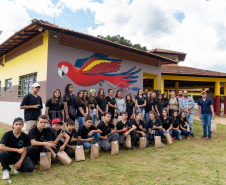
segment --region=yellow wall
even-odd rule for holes
[[[4,67],[0,65],[0,75],[1,87],[5,87],[5,80],[8,79],[12,78],[12,85],[18,85],[19,83],[19,76],[37,72],[37,81],[46,81],[47,77],[47,70],[48,40],[48,31],[46,31],[43,35],[43,45],[37,47],[5,63],[4,64],[5,61],[3,61]],[[3,56],[3,60],[6,58],[4,57]]]

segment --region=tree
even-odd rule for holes
[[[113,36],[107,35],[106,37],[99,35],[97,37],[111,41],[117,43],[128,46],[138,49],[145,51],[147,51],[147,50],[146,46],[143,46],[143,47],[139,44],[132,44],[130,40],[125,39],[124,37],[119,35]]]

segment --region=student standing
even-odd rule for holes
[[[184,111],[182,111],[180,115],[179,124],[181,125],[179,125],[181,133],[181,135],[184,135],[185,136],[185,140],[189,135],[190,133],[190,129],[192,128],[190,128],[186,118],[186,115]]]
[[[108,113],[109,111],[112,115],[111,120],[115,117],[117,116],[116,111],[117,107],[116,103],[116,99],[113,97],[114,91],[113,89],[108,89],[108,97],[107,95],[106,99],[108,106]]]
[[[20,106],[20,109],[25,109],[24,113],[24,117],[26,125],[25,129],[25,133],[28,133],[31,128],[37,124],[37,118],[41,115],[42,111],[41,109],[43,108],[42,104],[42,100],[38,93],[41,87],[40,86],[38,83],[34,83],[32,86],[32,93],[27,94],[23,99]]]
[[[198,109],[199,117],[202,121],[203,127],[203,134],[202,138],[207,138],[207,126],[208,128],[208,139],[212,139],[211,124],[211,120],[214,120],[214,112],[213,103],[212,99],[211,99],[207,97],[207,93],[204,91],[202,91],[201,94],[202,98],[198,100]]]
[[[89,102],[88,95],[88,91],[87,90],[83,90],[84,97],[82,98],[87,102],[87,106]]]
[[[87,102],[84,98],[84,94],[82,90],[79,90],[77,94],[76,102],[77,112],[77,116],[76,118],[79,124],[79,128],[84,124],[85,120],[85,118],[88,114],[88,109]]]
[[[167,97],[167,93],[163,93],[164,109],[168,110],[167,111],[168,114],[169,112],[169,101]]]
[[[136,150],[135,147],[134,148],[137,138],[136,138],[137,136],[136,127],[133,125],[132,124],[128,119],[127,121],[128,114],[127,112],[123,112],[121,113],[122,117],[122,120],[117,123],[116,127],[116,131],[119,135],[119,145],[122,146],[123,146],[124,142],[125,141],[127,136],[130,135],[131,137],[131,146],[132,144],[131,148],[132,150]]]
[[[97,108],[97,104],[96,95],[95,89],[91,89],[90,91],[89,100],[89,107],[88,105],[89,111],[89,115],[92,117],[93,125],[96,120],[97,109],[95,108]]]
[[[91,147],[91,146],[90,142],[94,143],[94,144],[99,142],[100,134],[103,132],[99,129],[98,129],[94,126],[93,126],[92,122],[92,118],[91,116],[87,116],[85,120],[85,124],[80,127],[78,131],[78,141],[82,141],[82,142],[84,149],[90,149]]]
[[[180,115],[180,102],[179,98],[175,96],[175,92],[173,91],[171,91],[171,97],[169,99],[169,116],[172,117],[173,117],[172,113],[176,110]]]
[[[184,91],[180,90],[179,89],[177,99],[178,97],[180,101],[183,97],[183,92]]]
[[[48,116],[49,116],[49,120],[51,121],[56,118],[59,118],[60,120],[64,120],[64,106],[63,101],[61,97],[61,91],[59,89],[55,89],[53,92],[53,94],[51,98],[47,100],[46,105],[45,115]]]
[[[176,137],[178,141],[179,140],[182,140],[182,138],[180,134],[181,134],[181,131],[179,129],[179,120],[178,111],[176,110],[174,110],[172,114],[172,124],[173,122],[172,127],[173,125],[172,130],[172,137]]]
[[[115,141],[113,140],[118,140],[119,136],[118,132],[117,134],[116,131],[116,127],[114,127],[114,125],[110,122],[111,118],[111,116],[112,116],[110,112],[106,112],[108,113],[105,113],[104,121],[102,121],[98,124],[97,128],[101,130],[102,132],[100,138],[100,144],[103,150],[111,150],[110,142]]]
[[[76,97],[73,93],[73,88],[72,84],[67,84],[65,88],[65,94],[63,96],[64,108],[66,116],[66,120],[72,119],[74,122],[76,118]]]
[[[141,89],[139,90],[138,91],[137,96],[135,98],[136,112],[137,114],[137,112],[141,112],[142,114],[142,119],[144,119],[145,112],[146,102],[146,98],[143,97],[143,90]]]
[[[97,99],[97,116],[96,114],[97,120],[102,118],[101,117],[102,115],[103,117],[105,113],[108,112],[108,103],[106,99],[104,89],[100,88],[98,92]]]
[[[27,172],[31,172],[34,170],[34,166],[30,159],[27,156],[27,149],[30,143],[28,136],[28,135],[22,132],[22,128],[24,125],[23,119],[18,117],[14,119],[13,124],[12,126],[13,130],[6,132],[3,136],[0,142],[0,161],[2,166],[3,174],[2,179],[6,180],[10,178],[10,171],[11,169],[9,165],[14,165],[14,173]]]
[[[161,115],[162,111],[164,107],[164,104],[163,95],[161,94],[158,95],[158,100],[156,101],[155,108],[156,112],[159,118]]]
[[[128,114],[128,118],[127,119],[129,120],[134,119],[135,109],[135,104],[133,100],[132,101],[132,97],[129,93],[127,96],[126,94],[126,111]]]
[[[154,105],[155,107],[154,102],[155,101],[151,98],[151,94],[149,91],[147,94],[146,100],[147,104],[146,102],[145,113],[145,118],[146,122],[145,127],[147,130],[147,127],[149,119],[149,112],[153,110],[154,110]]]
[[[121,113],[126,111],[126,103],[124,99],[122,97],[122,92],[121,91],[117,91],[116,96],[115,100],[116,99],[117,110],[116,111],[118,116],[121,116]]]

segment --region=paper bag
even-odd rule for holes
[[[216,122],[211,122],[211,131],[217,131],[217,126]]]
[[[47,170],[51,169],[51,152],[41,152],[40,155],[40,170]]]
[[[118,155],[119,153],[119,143],[117,139],[116,141],[112,141],[111,144],[111,155]]]
[[[85,156],[84,152],[83,145],[76,145],[75,154],[75,158],[76,162],[83,161],[85,160]]]
[[[101,121],[95,121],[94,124],[95,127],[97,127],[100,122]]]
[[[116,126],[118,121],[117,117],[116,119],[115,117],[112,122],[114,126]]]
[[[91,148],[90,157],[92,159],[98,158],[99,156],[99,144],[97,143],[93,144],[91,144]]]
[[[61,164],[68,165],[72,162],[72,160],[67,154],[65,151],[59,151],[57,154],[57,158],[63,163]]]
[[[126,138],[126,147],[131,148],[131,136],[129,134]]]
[[[173,144],[172,139],[169,133],[165,133],[164,135],[166,138],[167,144],[172,144],[172,142]]]
[[[145,137],[140,137],[139,140],[139,148],[142,149],[146,148],[147,138]]]
[[[161,137],[159,136],[154,136],[155,140],[155,148],[161,148],[162,147],[161,142]]]

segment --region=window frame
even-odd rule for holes
[[[6,79],[5,82],[5,91],[8,92],[12,92],[12,82],[12,78],[8,78],[10,79]],[[8,87],[9,82],[8,84],[8,81],[11,80],[11,85],[10,83],[11,86]],[[10,88],[10,89],[7,88],[11,87]]]

